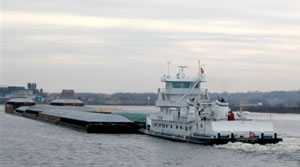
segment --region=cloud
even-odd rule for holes
[[[211,20],[176,20],[178,21],[170,20],[148,19],[115,18],[92,16],[84,16],[64,14],[44,13],[39,13],[39,14],[28,12],[14,12],[4,11],[2,14],[2,20],[3,24],[20,24],[25,26],[46,25],[54,26],[75,27],[88,27],[108,29],[117,28],[121,29],[122,28],[128,29],[148,31],[169,32],[188,32],[217,33],[237,35],[247,34],[248,35],[261,35],[296,36],[300,36],[300,31],[299,33],[300,26],[279,26],[275,28],[267,27],[258,29],[253,27],[254,25],[248,23],[243,21],[233,21]]]
[[[172,0],[162,1],[100,1],[90,0],[84,3],[79,0],[70,1],[54,0],[46,3],[41,1],[25,0],[21,2],[11,0],[4,2],[4,6],[0,17],[2,49],[0,60],[2,70],[5,74],[1,73],[0,80],[5,84],[12,84],[27,80],[40,82],[45,89],[52,91],[59,91],[61,87],[71,86],[80,91],[101,91],[110,93],[117,91],[144,91],[155,90],[159,85],[159,76],[166,61],[171,60],[173,67],[171,72],[177,72],[176,65],[187,65],[192,67],[186,71],[193,75],[197,70],[197,60],[199,59],[207,65],[207,72],[211,80],[209,84],[214,91],[225,91],[287,89],[298,89],[300,83],[300,79],[294,76],[295,72],[299,73],[300,59],[300,28],[298,7],[284,1],[275,2],[267,0],[250,2],[242,2],[231,0],[225,2],[215,1],[188,1],[184,3]],[[92,86],[84,87],[78,78],[88,81]],[[24,73],[21,77],[18,74],[20,67]],[[285,82],[294,83],[284,88]],[[219,85],[224,82],[229,86],[223,87]],[[256,81],[259,76],[262,81]],[[249,84],[255,81],[259,84]],[[123,83],[122,88],[117,83]]]

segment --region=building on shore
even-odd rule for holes
[[[43,89],[37,89],[37,84],[35,83],[27,83],[27,88],[26,88],[23,86],[0,86],[0,104],[2,104],[8,101],[9,99],[19,97],[26,97],[34,100],[40,103],[43,102],[43,98],[47,95],[44,93],[43,94]]]
[[[62,98],[67,98],[71,99],[75,98],[75,91],[71,89],[63,89],[60,96]]]

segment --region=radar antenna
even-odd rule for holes
[[[178,66],[180,69],[182,73],[186,67],[187,69],[187,66]]]

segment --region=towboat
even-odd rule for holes
[[[186,66],[179,66],[179,71],[174,77],[168,74],[161,77],[161,81],[165,83],[165,88],[161,89],[158,89],[158,100],[156,101],[156,105],[161,110],[157,113],[153,113],[147,116],[145,133],[149,135],[176,141],[186,142],[210,145],[217,144],[225,144],[229,142],[239,142],[265,144],[272,143],[274,144],[282,141],[274,130],[272,122],[268,121],[251,120],[248,117],[249,112],[239,111],[231,111],[229,104],[224,98],[220,97],[214,100],[210,100],[207,89],[202,89],[202,83],[206,82],[206,75],[199,61],[199,71],[195,77],[186,76],[185,71]]]

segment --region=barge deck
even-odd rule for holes
[[[25,117],[38,120],[44,121],[56,124],[69,126],[83,129],[90,133],[140,133],[139,129],[143,128],[144,124],[140,122],[135,122],[126,118],[126,117],[120,115],[108,113],[103,113],[95,112],[94,108],[90,107],[82,106],[69,106],[47,105],[35,105],[34,102],[27,99],[12,99],[6,104],[5,108],[5,112],[8,113]]]

